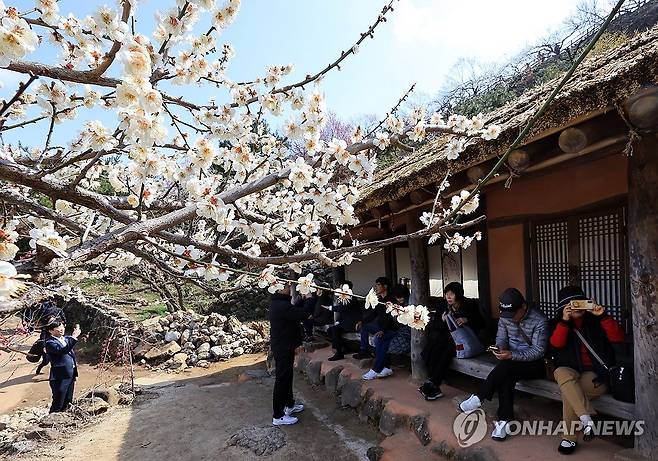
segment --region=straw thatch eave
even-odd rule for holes
[[[630,39],[627,43],[609,52],[589,58],[584,62],[531,131],[527,139],[538,137],[544,132],[567,125],[571,119],[585,118],[588,114],[620,104],[643,86],[658,83],[658,25],[651,29]],[[442,158],[443,147],[447,141],[443,136],[429,141],[420,149],[378,173],[372,183],[361,191],[361,197],[357,205],[357,212],[362,212],[376,207],[389,201],[398,199],[415,190],[432,184],[442,179],[448,171],[454,173],[502,154],[513,141],[523,127],[545,100],[557,82],[553,81],[532,89],[504,106],[486,115],[486,122],[497,124],[503,129],[497,140],[487,141],[479,139],[471,141],[458,160],[448,161]]]

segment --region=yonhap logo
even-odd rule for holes
[[[453,423],[453,431],[460,447],[468,447],[481,441],[485,437],[487,429],[487,424],[484,410],[478,409],[469,413],[460,413],[455,419]]]

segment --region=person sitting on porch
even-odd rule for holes
[[[372,369],[362,376],[368,380],[392,375],[393,371],[389,368],[384,366],[389,344],[391,340],[395,335],[399,325],[390,313],[386,313],[386,307],[385,303],[395,301],[390,292],[390,281],[385,277],[377,278],[373,287],[380,303],[373,309],[365,309],[362,321],[356,323],[356,330],[360,332],[360,352],[352,356],[357,359],[363,359],[372,357],[368,351],[369,339],[369,335],[373,334],[375,338],[375,362]]]
[[[389,344],[384,363],[385,368],[391,369],[391,354],[409,354],[411,347],[411,330],[409,326],[400,324]],[[409,303],[410,291],[404,284],[399,284],[392,288],[391,294],[394,299],[394,303],[400,306],[407,306]]]
[[[567,286],[558,291],[558,313],[553,321],[554,327],[550,340],[553,352],[556,369],[554,375],[560,389],[563,405],[563,419],[566,431],[563,439],[558,446],[558,452],[569,455],[575,450],[577,443],[576,424],[583,427],[583,441],[590,441],[593,437],[593,423],[591,415],[595,412],[589,400],[598,397],[607,391],[608,372],[598,361],[592,358],[585,345],[579,339],[574,330],[580,332],[597,354],[608,364],[613,364],[615,360],[612,344],[624,342],[624,332],[622,327],[611,317],[605,313],[605,308],[595,303],[591,304],[591,310],[575,309],[571,301],[590,300],[579,286]]]
[[[303,300],[304,318],[302,322],[304,333],[304,342],[311,342],[313,339],[313,328],[315,323],[314,314],[316,309],[316,305],[319,301],[319,296],[315,293],[311,292],[306,294],[302,294],[301,296]]]
[[[477,336],[486,325],[476,301],[465,297],[463,286],[457,282],[450,282],[444,289],[444,297],[447,303],[446,308],[438,309],[426,327],[426,334],[427,342],[422,354],[428,373],[428,380],[418,389],[426,400],[434,400],[443,396],[440,387],[452,360],[456,355],[456,347],[447,324],[447,316],[450,312],[458,326],[465,325],[470,327]]]
[[[537,379],[545,377],[546,371],[543,359],[548,341],[548,319],[537,308],[529,308],[522,294],[515,288],[508,288],[499,296],[499,310],[500,314],[496,339],[496,350],[492,352],[499,362],[491,371],[477,392],[459,404],[459,410],[467,413],[478,409],[484,399],[491,400],[497,390],[499,400],[498,415],[491,437],[497,441],[504,441],[509,433],[508,422],[514,419],[513,406],[514,387],[519,379]]]
[[[356,324],[362,317],[363,306],[361,301],[353,296],[350,301],[346,304],[335,301],[332,306],[324,305],[324,308],[337,314],[338,320],[327,330],[332,342],[332,346],[335,351],[334,355],[327,360],[331,361],[335,361],[344,359],[343,344],[342,334],[356,331]],[[347,285],[350,290],[353,286],[351,281],[346,281],[341,285]]]

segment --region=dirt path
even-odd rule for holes
[[[227,440],[241,429],[257,426],[269,428],[271,421],[271,404],[272,378],[260,376],[260,370],[264,370],[264,356],[252,355],[213,365],[213,369],[197,370],[190,374],[150,376],[137,379],[149,394],[131,407],[115,407],[96,424],[79,432],[66,440],[59,440],[32,453],[14,458],[22,460],[63,459],[91,459],[95,461],[128,460],[152,461],[166,459],[193,460],[315,460],[330,457],[332,461],[363,460],[368,448],[379,443],[380,437],[373,429],[360,423],[352,411],[337,408],[335,400],[324,391],[315,390],[300,377],[296,376],[296,396],[308,405],[297,425],[283,428],[278,434],[286,445],[264,458],[238,446],[227,446]],[[245,371],[255,376],[246,378]]]

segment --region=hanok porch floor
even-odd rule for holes
[[[304,352],[297,360],[304,372],[306,362],[320,362],[320,372],[323,377],[333,368],[343,367],[341,374],[346,379],[361,381],[361,395],[372,394],[371,398],[382,398],[390,410],[408,415],[427,414],[431,442],[424,448],[414,433],[405,428],[399,428],[380,445],[386,450],[381,460],[446,459],[437,455],[441,443],[444,448],[459,450],[458,443],[453,431],[453,422],[458,413],[456,405],[478,387],[479,380],[456,373],[450,374],[448,384],[440,386],[445,397],[432,402],[425,401],[420,395],[415,384],[411,381],[408,366],[393,365],[395,375],[385,379],[362,381],[361,376],[367,369],[360,365],[366,365],[350,358],[336,362],[330,362],[326,360],[333,352],[328,346],[310,352]],[[565,459],[556,450],[560,438],[556,436],[515,436],[502,443],[493,441],[490,437],[497,402],[495,399],[484,406],[489,426],[485,438],[474,446],[494,454],[498,460],[533,460],[539,457],[548,460]],[[558,402],[517,392],[515,396],[515,411],[518,419],[560,421],[561,406]],[[632,437],[600,437],[587,444],[580,441],[575,456],[581,461],[600,461],[604,459],[613,459],[615,453],[632,446]],[[318,387],[318,391],[325,391],[325,387]]]

